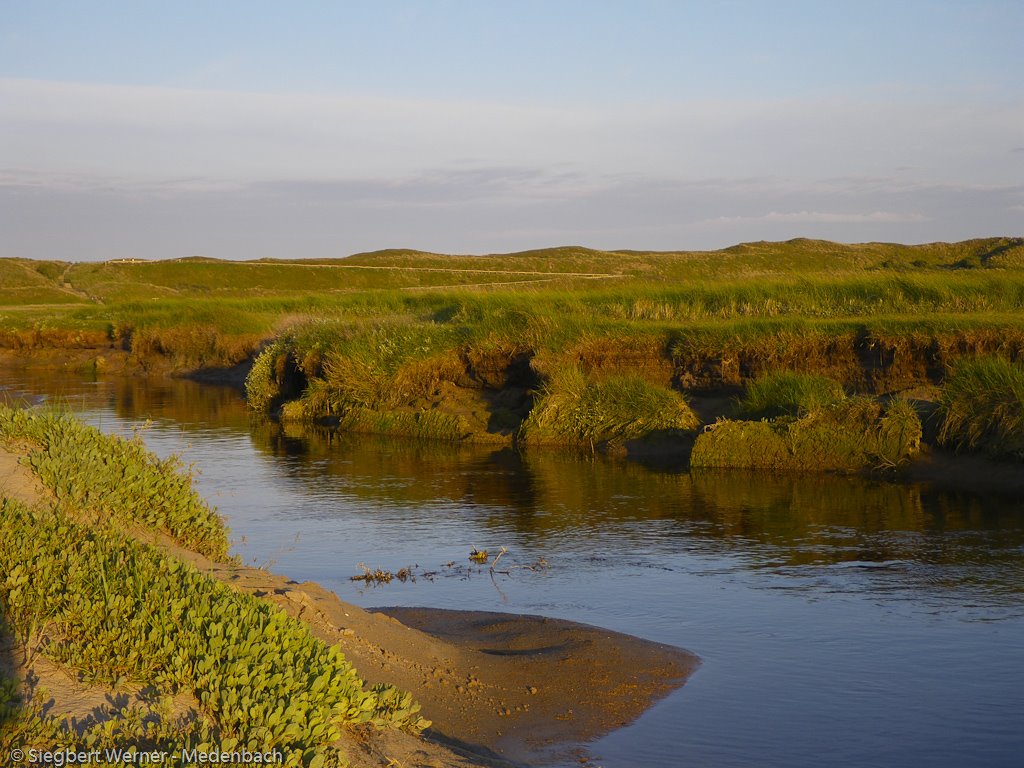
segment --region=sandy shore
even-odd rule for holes
[[[422,739],[404,733],[363,730],[350,735],[346,746],[356,766],[389,765],[392,759],[404,766],[518,765],[539,763],[584,747],[586,743],[637,718],[650,705],[683,684],[699,663],[696,657],[683,650],[576,623],[541,617],[414,608],[367,610],[342,601],[331,592],[312,582],[299,583],[262,569],[216,563],[163,537],[137,531],[135,535],[167,550],[240,591],[255,594],[308,623],[316,637],[340,646],[368,683],[391,683],[412,692],[433,724]],[[32,672],[53,699],[50,710],[81,718],[93,713],[111,692],[84,685],[51,664],[36,659]],[[18,463],[18,452],[0,448],[0,494],[44,504],[50,497],[29,470]]]

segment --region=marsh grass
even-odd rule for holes
[[[691,456],[691,466],[695,468],[733,468],[771,470],[848,472],[893,469],[907,462],[920,448],[922,429],[918,415],[908,403],[897,399],[884,406],[869,398],[855,397],[816,409],[798,418],[789,416],[757,421],[720,420],[698,435]]]
[[[231,366],[259,356],[246,383],[250,401],[256,411],[274,412],[286,405],[289,419],[341,418],[355,407],[376,413],[431,409],[452,386],[500,389],[507,385],[512,360],[527,361],[533,374],[514,383],[526,389],[566,368],[577,368],[595,382],[627,376],[679,391],[740,387],[780,369],[829,377],[852,393],[891,394],[922,383],[936,384],[960,359],[995,353],[1013,358],[1024,355],[1024,238],[990,238],[962,242],[908,246],[878,243],[849,245],[802,239],[779,243],[749,243],[711,252],[611,252],[569,247],[500,255],[455,256],[396,249],[332,261],[227,263],[205,258],[141,264],[0,263],[0,271],[13,291],[68,290],[88,304],[37,307],[13,297],[0,311],[0,345],[28,351],[42,347],[107,346],[130,353],[126,365],[178,371]],[[799,412],[801,393],[793,393],[789,403],[772,412]]]
[[[740,407],[744,415],[750,418],[774,417],[787,415],[795,417],[809,413],[844,399],[845,394],[841,384],[825,376],[787,371],[778,371],[764,374],[748,382]]]
[[[526,445],[554,444],[579,446],[620,445],[629,440],[642,438],[656,431],[671,430],[694,430],[700,423],[681,395],[665,387],[657,387],[637,377],[617,376],[598,381],[593,380],[578,368],[570,367],[557,372],[544,384],[532,410],[520,430],[520,441]]]
[[[960,362],[948,376],[942,388],[940,404],[941,424],[938,437],[943,444],[965,449],[980,449],[993,454],[1024,458],[1024,366],[996,357],[984,357]]]

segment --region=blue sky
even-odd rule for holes
[[[205,255],[227,258],[340,256],[380,247],[413,247],[446,252],[494,252],[572,243],[602,248],[688,249],[799,236],[916,242],[1024,232],[1024,2],[527,2],[204,3],[0,2],[0,256],[76,259]]]

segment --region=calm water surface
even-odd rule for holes
[[[6,395],[64,402],[106,431],[123,433],[151,420],[143,435],[155,453],[177,453],[199,469],[198,488],[229,520],[240,556],[300,580],[313,579],[360,606],[415,605],[541,614],[580,621],[692,649],[704,663],[688,684],[635,722],[592,745],[596,763],[611,768],[642,766],[1024,766],[1024,501],[856,479],[689,474],[611,462],[339,436],[250,421],[239,394],[231,389],[178,381],[115,380],[98,382],[0,371]],[[367,589],[350,580],[362,564],[393,570],[416,565],[417,581]],[[493,580],[466,560],[473,546],[497,552],[504,545],[509,566],[548,565],[544,568],[517,567]]]

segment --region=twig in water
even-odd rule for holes
[[[490,566],[490,570],[493,572],[497,563],[504,554],[508,551],[506,547],[502,546],[499,553],[494,559]]]

